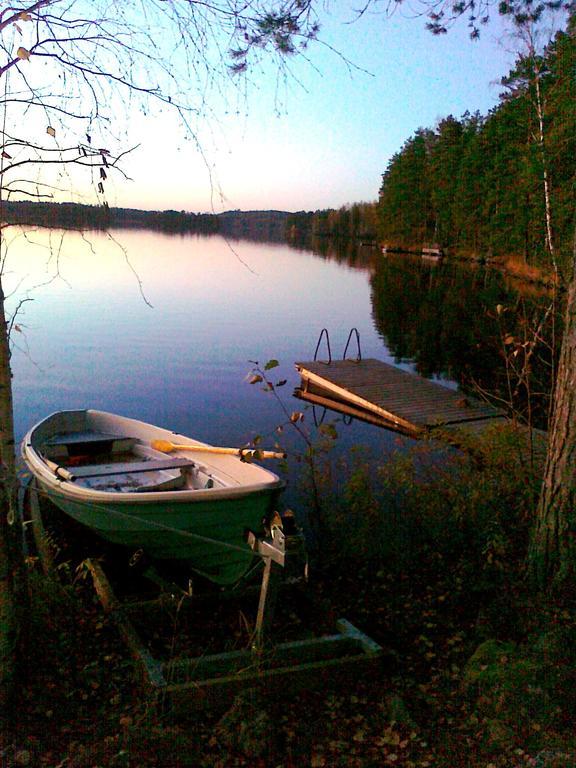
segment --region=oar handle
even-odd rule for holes
[[[255,448],[230,448],[210,446],[189,446],[175,445],[174,450],[190,450],[208,453],[235,455],[239,456],[246,455],[250,456],[254,455],[258,458],[267,459],[282,459],[286,458],[286,453],[263,450]]]

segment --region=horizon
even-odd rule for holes
[[[128,111],[122,142],[139,145],[122,160],[126,181],[107,175],[106,198],[111,207],[151,210],[182,210],[221,214],[224,210],[321,210],[377,200],[381,179],[390,159],[419,127],[432,127],[445,116],[478,112],[485,115],[499,103],[500,80],[512,66],[516,54],[506,49],[506,22],[497,15],[484,30],[479,41],[470,41],[465,19],[460,19],[447,35],[435,36],[424,28],[424,21],[405,17],[401,8],[389,18],[370,12],[350,24],[351,13],[343,9],[323,15],[322,42],[311,45],[306,55],[287,58],[282,72],[270,61],[261,62],[247,76],[246,95],[239,94],[238,82],[220,83],[220,90],[208,96],[205,111],[197,116],[192,137],[161,107],[147,113]],[[72,179],[72,202],[87,203],[86,179]],[[106,141],[105,134],[93,141]]]

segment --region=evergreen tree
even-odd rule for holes
[[[440,121],[435,132],[429,165],[430,184],[435,221],[434,232],[434,241],[444,246],[454,244],[456,235],[454,223],[454,213],[456,193],[456,185],[463,156],[463,124],[451,115]]]
[[[435,235],[435,218],[430,187],[429,162],[430,149],[433,139],[433,132],[429,130],[419,129],[413,138],[407,140],[400,151],[392,158],[383,177],[378,208],[379,234],[382,241],[393,246],[420,246]]]

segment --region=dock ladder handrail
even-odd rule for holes
[[[358,330],[354,326],[350,331],[347,342],[345,347],[343,356],[342,360],[346,360],[346,354],[348,350],[349,345],[352,339],[353,334],[355,334],[357,346],[357,356],[355,362],[361,362],[362,358],[360,343],[360,338]]]
[[[323,328],[320,333],[314,354],[313,362],[318,362],[330,365],[332,361],[331,348],[329,334],[327,329]],[[358,329],[354,327],[350,331],[344,350],[342,360],[346,360],[348,349],[354,335],[355,336],[357,348],[357,355],[354,362],[361,362],[362,358],[360,339]],[[318,354],[322,341],[325,336],[328,355],[328,361],[318,361]]]
[[[332,361],[331,348],[328,330],[324,327],[320,333],[314,355],[314,362],[318,362],[326,365],[330,365]],[[350,361],[360,363],[362,359],[360,340],[358,329],[354,327],[350,331],[344,350],[342,361],[346,360],[346,355],[353,336],[355,336],[357,347],[357,355],[355,360]],[[318,352],[320,348],[322,340],[325,337],[328,354],[328,361],[318,361]],[[326,407],[323,407],[322,416],[318,419],[315,406],[313,403],[312,408],[315,427],[320,427],[324,421],[326,414]],[[353,416],[344,414],[343,419],[343,423],[348,425],[353,421]]]
[[[321,332],[319,337],[314,355],[314,361],[317,361],[317,356],[323,336],[325,335],[328,354],[328,361],[319,361],[329,365],[332,361],[330,342],[329,337],[328,330],[324,327]]]

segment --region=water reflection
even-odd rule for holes
[[[544,427],[548,404],[547,394],[550,386],[552,324],[548,322],[542,329],[542,341],[530,361],[530,384],[521,380],[513,369],[521,366],[527,345],[519,349],[519,343],[529,341],[546,312],[550,299],[543,291],[520,295],[507,278],[498,271],[472,265],[434,264],[406,256],[390,256],[380,260],[371,280],[374,323],[396,362],[412,361],[421,376],[448,378],[470,393],[483,394],[503,404],[513,401],[516,408],[526,417],[530,406],[534,409],[532,416]],[[531,393],[531,406],[527,401]]]
[[[19,324],[23,332],[16,335],[13,359],[17,434],[56,409],[94,407],[161,424],[216,444],[242,444],[258,433],[272,441],[281,414],[275,401],[245,381],[252,360],[279,359],[278,379],[288,380],[282,395],[289,401],[298,379],[293,362],[311,358],[320,328],[328,326],[335,349],[342,350],[351,326],[359,327],[366,353],[384,358],[388,355],[374,329],[370,312],[370,288],[365,271],[276,243],[234,242],[232,246],[220,236],[173,235],[135,230],[104,234],[29,230],[11,243],[7,259],[12,307],[28,296],[35,299],[22,305]],[[391,436],[363,432],[364,424],[346,430],[345,443],[392,444]]]
[[[328,327],[334,356],[341,357],[351,327],[359,328],[363,355],[413,368],[423,375],[448,377],[469,386],[474,383],[501,394],[507,388],[496,305],[506,306],[501,329],[518,336],[542,302],[521,300],[500,275],[482,270],[429,265],[402,257],[383,258],[376,250],[352,244],[337,249],[326,240],[320,242],[322,253],[278,243],[235,241],[232,245],[220,236],[173,235],[141,230],[85,233],[27,229],[10,243],[4,268],[12,308],[30,297],[21,307],[13,355],[16,428],[18,435],[50,412],[67,408],[97,407],[165,426],[216,444],[242,445],[258,433],[271,443],[282,415],[275,400],[246,382],[251,360],[280,359],[276,378],[288,380],[282,394],[289,408],[300,409],[301,403],[291,400],[291,390],[299,383],[293,362],[311,359],[321,328]],[[381,457],[402,445],[403,439],[357,421],[345,429],[340,421],[338,447],[343,451],[357,444],[369,446]],[[546,358],[534,357],[533,366],[545,391]],[[292,438],[287,431],[281,438],[290,451]]]
[[[300,242],[291,240],[291,247],[300,250],[311,251],[328,261],[334,261],[339,264],[350,268],[373,272],[381,256],[379,249],[372,245],[366,245],[356,239],[334,239],[316,236]]]

